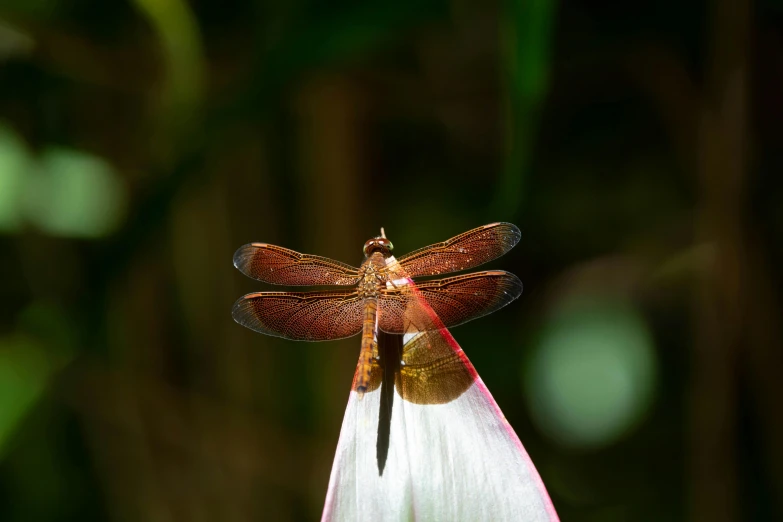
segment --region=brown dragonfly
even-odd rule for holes
[[[379,367],[378,337],[383,334],[411,334],[405,349],[412,363],[428,350],[430,336],[417,334],[454,326],[496,311],[516,299],[522,293],[522,283],[514,274],[495,270],[458,275],[442,279],[413,282],[414,278],[457,272],[473,268],[503,255],[516,245],[520,238],[518,227],[508,223],[493,223],[466,232],[446,241],[422,248],[396,259],[392,254],[393,246],[384,233],[367,241],[363,250],[365,259],[359,268],[327,258],[299,253],[288,249],[264,243],[252,243],[239,248],[234,256],[234,265],[245,275],[264,282],[283,285],[337,285],[336,289],[305,292],[258,292],[245,295],[234,304],[232,315],[236,322],[258,332],[294,340],[319,341],[343,338],[362,333],[361,347],[354,385],[359,396],[376,387],[373,383]],[[404,356],[398,364],[406,365]],[[415,372],[413,365],[406,373]]]

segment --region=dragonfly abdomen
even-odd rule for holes
[[[376,316],[377,312],[377,298],[367,298],[365,301],[361,346],[359,360],[357,370],[357,380],[355,388],[360,399],[369,386],[372,365],[373,345],[375,341]]]

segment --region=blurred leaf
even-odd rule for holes
[[[43,395],[53,374],[73,357],[73,331],[60,309],[43,303],[34,303],[24,309],[18,318],[19,331],[0,339],[0,460],[6,450],[8,441],[30,410]]]
[[[31,164],[27,150],[21,140],[11,129],[0,123],[0,232],[12,232],[17,231],[22,222],[21,215],[20,201],[24,188],[24,181]]]
[[[524,179],[531,160],[531,153],[538,124],[538,114],[548,88],[549,60],[553,23],[556,5],[553,0],[506,0],[505,5],[506,17],[503,32],[507,86],[507,152],[506,161],[496,195],[497,218],[511,219],[517,211],[524,196]]]
[[[25,335],[19,334],[0,339],[0,459],[4,455],[7,443],[26,414],[42,395],[45,390],[50,377],[57,367],[49,358],[41,345]]]
[[[33,49],[36,43],[30,35],[15,27],[5,22],[0,17],[0,62],[15,56],[29,54]]]
[[[164,109],[160,115],[160,120],[165,126],[164,130],[172,131],[176,135],[182,132],[192,130],[194,113],[201,101],[203,92],[202,47],[197,21],[188,4],[182,0],[134,0],[140,10],[146,14],[157,33],[162,47],[166,70],[165,85],[162,94]]]
[[[690,284],[696,278],[707,272],[714,263],[716,258],[716,245],[710,241],[692,245],[675,253],[662,261],[650,275],[651,283],[657,285],[671,283],[678,280],[684,284]]]

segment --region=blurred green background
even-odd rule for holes
[[[230,264],[235,248],[254,240],[359,264],[363,242],[384,226],[399,255],[492,221],[513,221],[523,232],[519,247],[491,265],[518,273],[527,287],[521,299],[504,310],[453,331],[526,446],[564,521],[726,521],[783,519],[783,367],[780,266],[783,261],[783,4],[778,0],[644,1],[615,5],[579,0],[434,1],[200,0],[0,0],[0,521],[202,521],[313,520],[319,518],[358,350],[358,339],[308,344],[256,335],[231,321],[230,306],[243,293],[270,288],[243,277]]]

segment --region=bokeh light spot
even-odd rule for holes
[[[45,151],[41,159],[40,166],[27,192],[27,219],[49,234],[70,237],[96,238],[109,234],[117,227],[124,213],[125,205],[125,190],[116,173],[108,163],[99,158],[80,151],[56,148]]]
[[[526,367],[525,375],[526,395],[534,420],[542,431],[562,445],[577,448],[595,448],[613,443],[629,430],[646,412],[652,400],[655,385],[656,365],[651,336],[643,319],[630,303],[616,298],[581,296],[563,303],[549,319]]]

